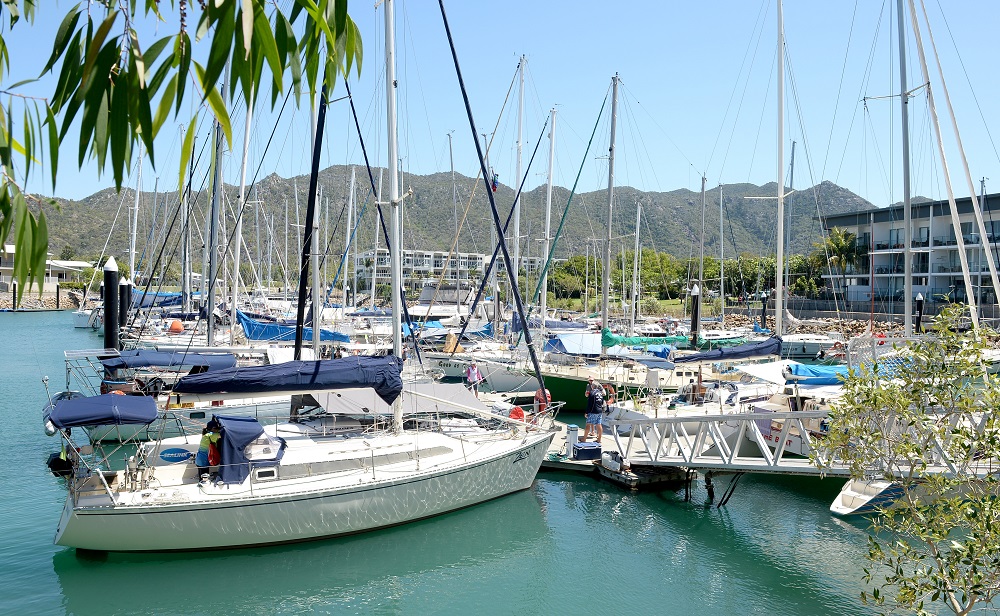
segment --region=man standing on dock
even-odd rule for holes
[[[604,410],[605,404],[606,391],[602,385],[589,376],[587,388],[585,392],[587,398],[586,421],[584,433],[584,441],[588,440],[593,433],[599,443],[603,434],[602,419],[602,415]]]

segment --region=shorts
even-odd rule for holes
[[[602,422],[602,413],[588,413],[586,416],[586,424],[591,425],[600,425]]]

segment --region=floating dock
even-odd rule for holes
[[[579,460],[573,458],[572,444],[567,445],[567,438],[571,424],[555,421],[554,426],[558,430],[542,463],[542,470],[569,471],[596,476],[627,489],[636,490],[656,487],[685,481],[686,473],[680,468],[651,468],[633,464],[623,469],[621,462],[623,457],[614,438],[610,438],[606,435],[599,441],[601,446],[601,456],[597,459]],[[582,435],[582,428],[578,428],[577,434]]]

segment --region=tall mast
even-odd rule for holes
[[[706,219],[706,188],[707,180],[706,176],[702,173],[701,182],[701,206],[702,220],[700,242],[699,275],[699,284],[704,286],[704,270]]]
[[[347,268],[350,262],[349,258],[353,228],[353,220],[354,200],[356,176],[356,168],[352,166],[351,171],[351,179],[349,192],[347,216],[347,223],[345,227],[345,244],[343,260],[344,265],[343,270],[342,282],[343,294],[343,306],[345,310],[348,305],[349,299],[349,286],[347,283]]]
[[[284,259],[284,280],[283,293],[282,298],[287,300],[287,296],[289,284],[288,273],[289,266],[288,255],[288,231],[290,224],[289,225],[288,206],[287,196],[284,200]]]
[[[638,311],[637,306],[639,299],[639,271],[640,237],[641,209],[641,202],[637,202],[636,209],[635,245],[633,259],[632,294],[632,298],[630,314],[630,329],[632,334],[635,334],[635,319]]]
[[[237,316],[239,293],[241,252],[242,246],[242,232],[243,212],[246,202],[245,188],[246,184],[246,172],[249,148],[249,143],[253,109],[253,100],[247,100],[247,106],[241,167],[238,205],[236,209],[234,260],[232,291],[232,300],[230,324],[230,344],[235,346],[235,325],[238,321]],[[257,250],[259,251],[259,224],[257,224],[258,234]],[[258,257],[256,266],[260,267],[260,261]]]
[[[401,248],[400,243],[401,211],[399,203],[398,152],[396,129],[396,91],[394,36],[394,13],[393,0],[385,0],[385,49],[386,77],[388,158],[389,172],[390,235],[391,293],[393,329],[393,352],[396,357],[402,357],[402,307]],[[394,418],[394,430],[398,432],[402,430],[402,409],[401,400],[398,396],[393,404]]]
[[[720,279],[719,294],[721,302],[721,321],[723,328],[725,325],[725,310],[726,298],[724,284],[724,227],[724,213],[722,185],[720,182],[719,187],[720,232],[719,240],[720,244],[719,253],[720,261],[719,265],[720,269],[719,275]]]
[[[218,268],[217,250],[220,210],[219,195],[221,176],[221,160],[223,139],[221,126],[216,118],[214,122],[215,153],[213,160],[213,172],[212,191],[210,211],[210,230],[207,243],[208,265],[207,279],[202,282],[207,285],[207,302],[204,306],[207,316],[207,326],[206,335],[208,347],[214,344],[214,316],[216,283]]]
[[[776,264],[775,321],[775,335],[781,336],[783,332],[783,297],[782,272],[784,257],[784,190],[783,181],[784,173],[783,162],[784,82],[784,58],[783,7],[782,0],[777,0],[777,28],[778,40],[777,49],[778,77],[777,84],[778,88],[777,97],[777,199]]]
[[[191,249],[190,226],[189,220],[190,216],[190,198],[194,160],[195,156],[191,155],[189,159],[189,167],[188,182],[184,191],[181,215],[181,277],[182,311],[187,314],[191,309]],[[192,155],[195,147],[192,144]]]
[[[543,265],[543,275],[541,287],[541,340],[545,341],[545,323],[547,316],[547,299],[548,261],[550,252],[551,210],[555,145],[556,109],[552,108],[550,112],[551,124],[549,136],[550,142],[548,173],[546,191],[545,225],[544,232],[542,261]]]
[[[138,165],[138,174],[133,208],[131,208],[130,217],[130,235],[129,258],[129,272],[128,276],[137,282],[136,277],[135,265],[137,228],[142,176],[142,167],[143,151],[140,143],[140,151]]]
[[[612,78],[613,97],[612,103],[609,153],[608,192],[607,225],[607,231],[604,252],[602,284],[602,327],[610,329],[609,305],[610,281],[612,268],[611,253],[614,194],[614,164],[619,78],[617,72]],[[606,349],[603,345],[603,335],[602,338],[602,355]]]
[[[519,93],[517,131],[515,188],[521,184],[522,167],[523,127],[524,83],[524,70],[526,62],[526,56],[522,55],[518,64],[519,80]],[[513,244],[511,257],[513,262],[514,271],[512,272],[515,285],[517,284],[520,264],[520,194],[518,190],[513,207],[512,234]]]
[[[902,157],[904,232],[904,336],[908,337],[912,335],[912,285],[911,268],[912,264],[911,245],[912,238],[911,219],[910,172],[910,156],[908,126],[908,101],[909,95],[907,85],[904,22],[904,9],[903,0],[897,0],[897,22],[900,68]]]
[[[795,151],[796,142],[792,141],[790,161],[789,186],[789,195],[794,191],[794,173]],[[791,228],[791,209],[789,208],[785,229],[784,243],[786,247],[790,246]],[[786,288],[790,285],[790,258],[785,262],[784,273],[784,284]]]

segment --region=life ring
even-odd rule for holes
[[[538,409],[538,413],[544,413],[547,406],[551,401],[551,394],[549,390],[540,388],[535,392],[534,401],[537,405]]]
[[[514,406],[509,413],[509,418],[523,422],[525,419],[525,414],[523,410],[520,406]]]
[[[885,340],[886,336],[884,332],[879,332],[875,334],[875,338],[881,339],[878,343],[879,347],[885,344]]]

